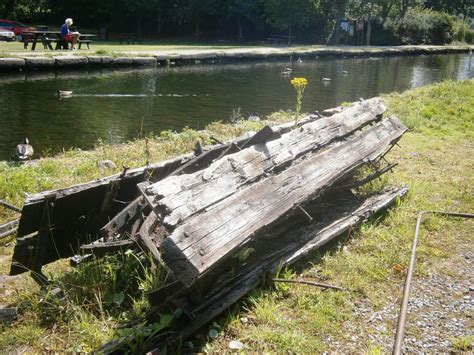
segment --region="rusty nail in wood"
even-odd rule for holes
[[[123,169],[123,171],[120,176],[121,178],[125,176],[126,172],[130,169],[128,166],[124,166]]]
[[[308,219],[309,222],[312,222],[313,220],[313,219],[309,213],[301,206],[300,205],[296,205],[300,210]]]

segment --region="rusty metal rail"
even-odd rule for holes
[[[18,207],[4,201],[5,200],[0,200],[0,205],[5,207],[6,208],[13,210],[13,211],[21,213],[22,209]]]
[[[17,232],[18,227],[19,223],[19,219],[16,219],[0,225],[0,239],[2,239],[11,235]],[[0,206],[7,208],[16,212],[21,213],[22,209],[18,207],[4,201],[5,200],[0,200]]]
[[[402,348],[405,332],[409,296],[416,257],[416,252],[421,225],[423,220],[423,216],[428,215],[435,215],[449,217],[470,218],[474,218],[474,214],[453,212],[433,211],[421,211],[418,215],[411,252],[410,262],[405,282],[403,296],[397,324],[397,328],[393,352],[394,355],[400,355],[402,352]]]

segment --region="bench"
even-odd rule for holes
[[[67,49],[69,49],[69,43],[62,38],[59,34],[54,34],[51,33],[44,35],[40,40],[44,47],[44,49],[48,49],[53,50],[52,44],[56,44],[54,50]]]
[[[281,35],[273,35],[270,37],[268,37],[266,41],[271,44],[281,45],[283,44],[287,44],[289,40],[289,36]]]
[[[23,43],[24,49],[27,49],[29,44],[32,43],[33,43],[33,36],[31,35],[23,35],[21,41]]]
[[[56,43],[55,50],[68,50],[69,48],[69,43],[71,43],[66,41],[62,38],[51,39],[52,42]]]
[[[78,48],[81,49],[82,44],[86,44],[87,45],[87,49],[90,49],[90,45],[92,42],[92,40],[88,39],[79,39],[78,42]]]

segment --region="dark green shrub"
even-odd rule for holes
[[[408,10],[405,16],[401,19],[386,24],[400,40],[403,44],[443,44],[450,43],[453,39],[455,20],[453,16],[443,12],[439,12],[428,9],[417,8],[413,8]]]
[[[470,28],[466,23],[461,21],[457,21],[455,25],[454,36],[454,38],[456,41],[469,43],[472,44],[474,39],[474,31],[470,29]]]

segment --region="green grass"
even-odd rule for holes
[[[186,42],[146,41],[141,44],[121,44],[117,41],[104,41],[94,40],[89,51],[84,48],[73,53],[75,54],[88,54],[107,55],[117,53],[127,54],[127,52],[140,52],[161,51],[174,52],[196,50],[222,50],[239,48],[244,50],[245,48],[254,49],[261,47],[270,47],[262,44],[234,43],[227,43],[223,44],[215,42]],[[0,42],[0,54],[5,53],[14,52],[17,54],[23,52],[28,54],[32,52],[29,47],[26,51],[21,42]],[[42,45],[38,45],[35,50],[35,53],[42,53],[52,55],[59,53],[63,53],[65,51],[52,51],[48,49],[44,49]],[[322,46],[305,46],[293,46],[292,49],[305,49],[321,47]]]
[[[474,337],[472,334],[471,336],[467,336],[456,338],[451,339],[451,342],[453,345],[454,350],[458,352],[460,351],[464,352],[468,352],[472,350],[473,348],[474,341]]]
[[[39,54],[43,56],[54,56],[63,54],[86,55],[97,55],[118,57],[119,56],[149,56],[158,53],[177,54],[203,50],[222,51],[235,49],[244,50],[276,49],[298,51],[302,51],[320,48],[325,48],[348,51],[355,54],[366,53],[377,53],[383,50],[383,47],[364,46],[352,47],[343,46],[339,47],[329,47],[322,45],[305,45],[294,44],[290,47],[282,46],[273,46],[263,43],[249,43],[227,42],[223,43],[217,42],[148,40],[145,41],[141,44],[122,44],[118,41],[106,41],[94,40],[89,50],[84,47],[80,50],[74,52],[68,51],[52,51],[48,49],[44,49],[42,45],[38,45],[33,53],[30,46],[26,51],[21,42],[0,42],[0,57],[21,57],[25,55]],[[465,43],[460,45],[466,47]]]
[[[222,336],[207,343],[205,348],[210,351],[225,351],[230,339],[239,339],[250,349],[258,351],[275,351],[310,352],[337,351],[338,347],[328,340],[328,335],[342,343],[354,336],[345,332],[347,324],[354,323],[359,327],[363,339],[368,339],[367,333],[381,331],[372,329],[370,324],[354,316],[351,310],[354,303],[363,303],[376,310],[391,304],[400,294],[404,273],[397,270],[407,267],[417,211],[424,210],[472,211],[474,204],[472,190],[474,180],[472,173],[474,162],[472,143],[474,136],[474,101],[466,98],[474,97],[474,80],[462,82],[447,82],[401,93],[386,96],[390,114],[397,114],[411,129],[387,158],[391,161],[399,161],[400,165],[390,174],[385,177],[383,183],[396,184],[409,184],[411,189],[408,197],[381,219],[373,219],[365,223],[360,229],[323,256],[318,255],[307,264],[299,266],[301,276],[318,275],[328,283],[343,286],[349,292],[322,292],[304,285],[288,287],[283,298],[278,289],[247,298],[239,311],[240,317],[249,317],[253,322],[230,322]],[[455,260],[460,246],[469,245],[473,223],[436,217],[425,224],[418,250],[416,277],[420,277],[432,271],[433,267],[442,260]],[[380,352],[380,344],[373,344],[366,340],[358,344],[358,351]],[[386,336],[394,337],[389,327]]]
[[[206,328],[200,338],[193,340],[192,349],[215,352],[228,350],[228,341],[235,339],[242,341],[248,349],[256,351],[286,351],[308,353],[339,350],[330,339],[337,339],[342,344],[355,334],[347,331],[347,325],[353,325],[363,334],[357,351],[372,353],[384,351],[383,347],[368,340],[367,334],[379,331],[353,313],[354,305],[363,303],[376,310],[393,303],[399,295],[404,273],[399,271],[407,266],[416,216],[419,210],[446,210],[471,212],[474,205],[472,190],[473,179],[474,103],[474,80],[460,82],[445,82],[385,97],[391,114],[397,114],[411,129],[387,158],[400,163],[393,174],[389,174],[376,184],[409,184],[411,189],[406,199],[381,217],[372,219],[338,244],[317,254],[308,262],[291,269],[283,270],[280,277],[322,277],[325,282],[345,287],[345,292],[324,292],[311,286],[278,284],[273,286],[261,286],[219,318],[213,328],[218,330],[218,338],[211,339]],[[3,304],[19,304],[19,317],[11,328],[5,328],[0,335],[0,347],[8,351],[89,351],[111,338],[134,333],[141,342],[147,334],[166,328],[173,315],[163,315],[162,322],[149,326],[143,325],[133,329],[117,331],[116,327],[140,316],[147,308],[145,291],[158,285],[161,279],[150,276],[147,256],[128,253],[83,265],[78,269],[71,269],[62,261],[46,268],[50,276],[67,294],[67,303],[61,304],[41,293],[26,276],[10,283],[2,290],[1,299]],[[62,187],[111,174],[97,170],[97,162],[103,159],[113,159],[119,168],[124,164],[132,167],[143,165],[148,157],[153,161],[163,160],[191,150],[198,139],[206,143],[211,135],[223,140],[232,138],[247,130],[256,130],[265,123],[242,122],[234,126],[219,123],[211,124],[202,132],[187,130],[181,133],[165,132],[160,137],[148,136],[150,152],[147,156],[144,138],[119,146],[97,145],[96,149],[88,152],[73,150],[65,152],[56,157],[41,159],[37,165],[28,166],[0,165],[0,196],[10,202],[21,205],[25,192],[32,193],[46,189]],[[458,248],[471,242],[472,222],[434,217],[424,226],[418,251],[416,278],[431,273],[440,261],[456,261]],[[269,122],[291,121],[292,116],[281,113],[269,118]],[[466,338],[453,339],[453,347],[458,350],[466,349]],[[0,263],[2,272],[7,270],[9,259],[5,257]],[[2,253],[11,255],[11,246],[3,245]],[[132,343],[129,349],[137,349],[140,344]],[[391,328],[387,326],[386,335],[392,337]],[[1,218],[5,219],[12,216],[2,212]]]

